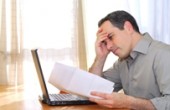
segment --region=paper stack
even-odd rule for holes
[[[101,77],[83,70],[76,67],[74,67],[59,63],[55,63],[55,64],[53,68],[52,72],[49,79],[49,83],[50,83],[54,86],[63,91],[77,95],[83,96],[86,97],[93,97],[95,96],[91,96],[90,93],[91,91],[95,91],[107,93],[112,93],[113,89],[114,83]]]

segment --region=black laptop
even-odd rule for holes
[[[68,93],[64,94],[49,94],[47,88],[43,73],[40,62],[38,54],[38,49],[32,49],[31,52],[33,59],[36,70],[36,72],[38,76],[39,81],[43,95],[42,93],[42,96],[40,96],[40,100],[44,103],[48,104],[49,105],[79,105],[94,104],[94,103],[89,101],[88,99],[81,97],[71,94]]]

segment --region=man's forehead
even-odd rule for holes
[[[108,27],[113,27],[112,23],[108,20],[104,22],[103,23],[100,27],[102,28],[103,27],[110,26]]]
[[[110,33],[116,31],[118,31],[120,29],[114,26],[110,23],[104,23],[106,24],[102,24],[100,28],[105,32]]]

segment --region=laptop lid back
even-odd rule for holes
[[[36,70],[38,77],[41,88],[43,94],[43,98],[49,99],[50,100],[48,92],[45,81],[43,74],[43,73],[40,62],[38,54],[38,49],[32,49],[31,52],[33,59]]]

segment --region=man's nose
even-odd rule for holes
[[[112,50],[113,46],[113,43],[111,42],[107,42],[107,48],[108,50]]]

